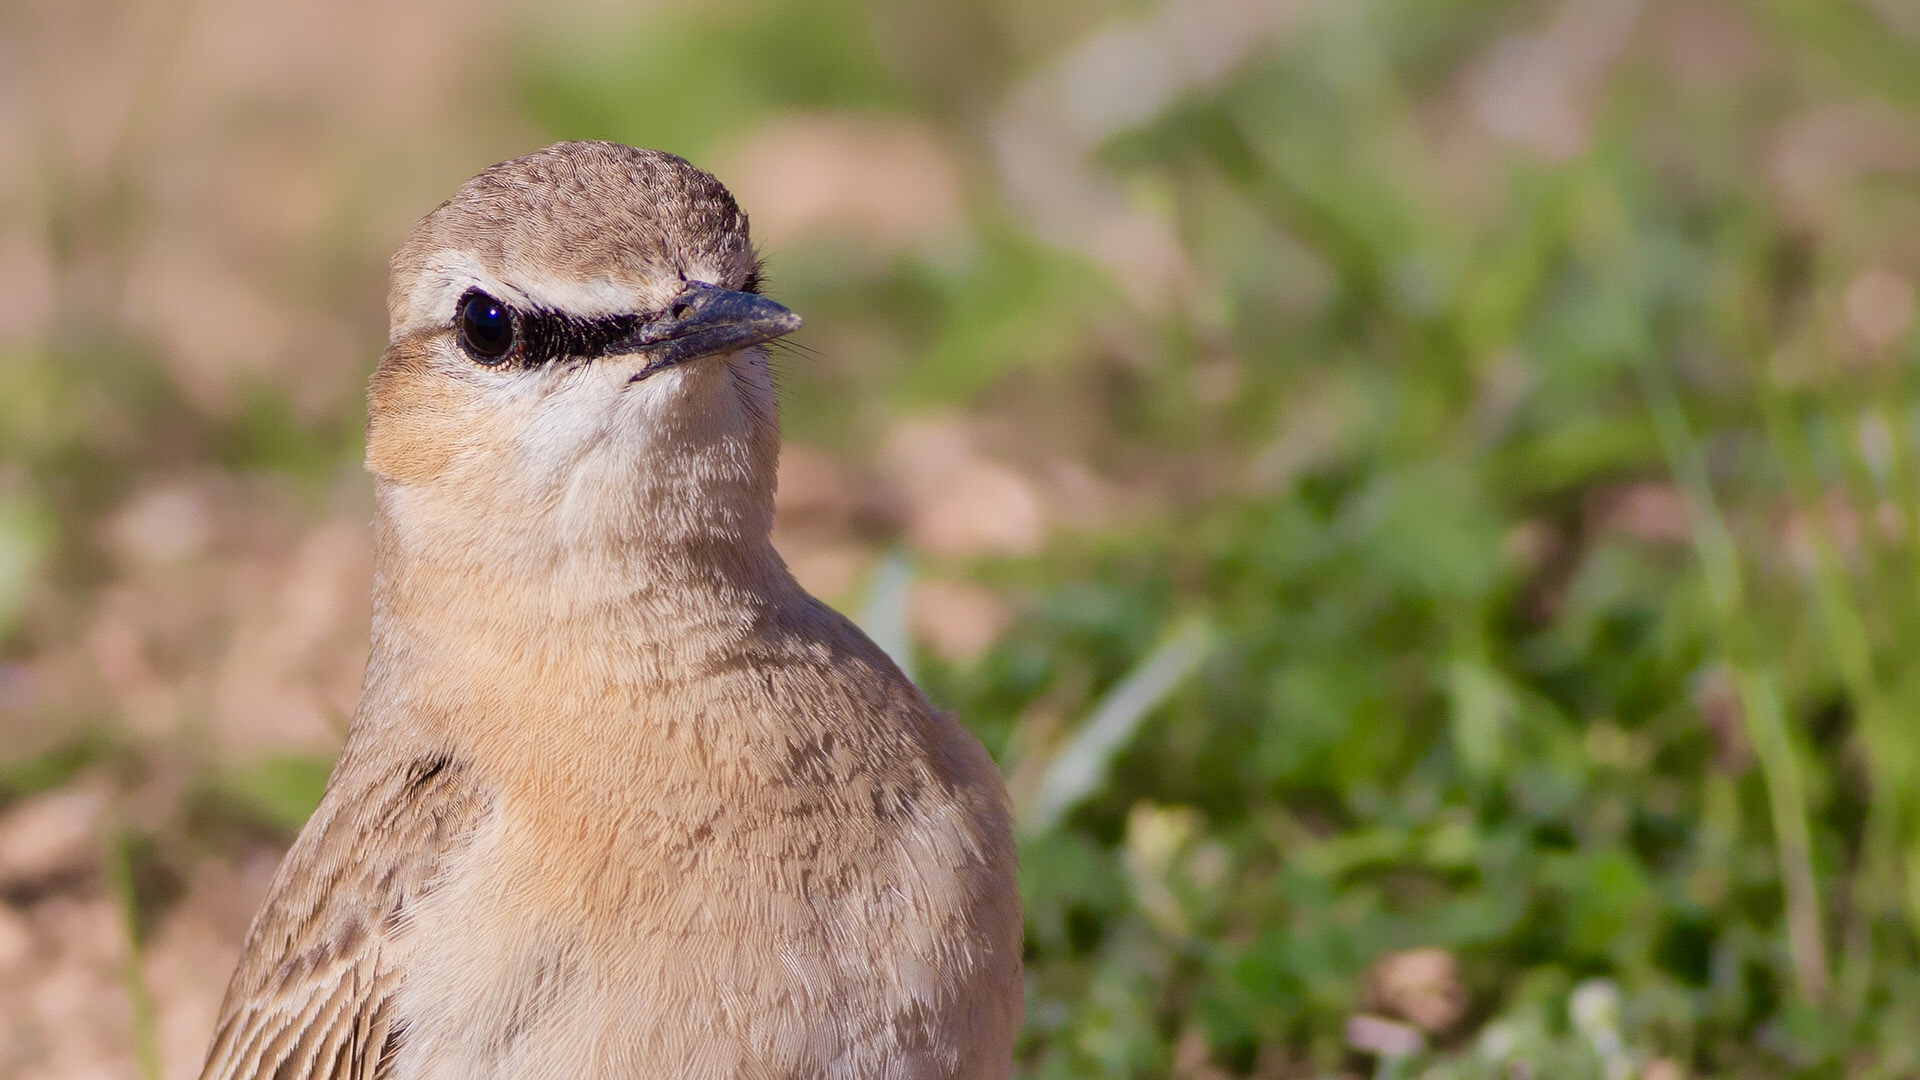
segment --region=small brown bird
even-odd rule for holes
[[[391,263],[390,340],[371,382],[366,454],[377,502],[372,646],[362,696],[324,798],[280,866],[231,979],[203,1078],[858,1078],[1007,1077],[1022,1006],[1020,917],[1006,792],[982,745],[923,696],[871,641],[796,584],[770,542],[779,435],[765,344],[799,326],[799,318],[763,295],[745,216],[718,181],[678,157],[608,143],[570,142],[486,169],[420,222]]]

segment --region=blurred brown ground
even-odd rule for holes
[[[240,412],[257,385],[285,393],[299,421],[359,423],[361,390],[383,332],[384,258],[412,221],[478,167],[538,143],[489,72],[509,33],[537,7],[546,21],[605,18],[615,4],[477,6],[452,0],[193,0],[144,4],[83,1],[0,5],[0,364],[6,391],[31,394],[33,343],[58,340],[66,357],[130,341],[150,353],[186,409],[216,421]],[[0,667],[0,735],[10,760],[28,760],[102,718],[129,747],[66,784],[0,809],[0,1078],[139,1077],[138,996],[150,991],[159,1065],[168,1078],[194,1073],[241,935],[280,853],[274,838],[255,835],[166,855],[191,870],[155,884],[111,842],[122,822],[153,831],[197,813],[191,794],[210,767],[332,752],[342,738],[364,660],[370,570],[368,482],[348,469],[318,494],[159,446],[114,446],[117,407],[110,396],[77,409],[100,442],[142,465],[91,526],[104,560],[83,570],[80,587],[35,573],[22,606],[24,652]],[[831,597],[844,594],[871,561],[875,527],[925,536],[946,550],[1032,550],[1048,521],[1041,497],[1023,473],[988,458],[959,422],[928,421],[895,433],[888,476],[856,476],[822,452],[791,446],[782,483],[782,545],[804,580]],[[813,115],[777,119],[740,137],[717,169],[740,190],[764,245],[807,231],[842,232],[859,245],[896,248],[953,225],[960,197],[952,160],[936,136],[908,122]],[[983,649],[1007,618],[1004,604],[974,586],[934,580],[920,586],[915,605],[939,612],[929,646],[962,655]],[[155,926],[131,928],[115,884],[124,865],[133,887],[167,894]],[[68,423],[22,396],[9,423]],[[862,190],[847,183],[845,162],[856,157],[881,173]],[[0,462],[0,495],[20,478]]]
[[[510,117],[470,61],[490,47],[501,21],[454,2],[96,3],[12,5],[0,41],[0,277],[0,342],[99,335],[147,344],[182,398],[211,416],[237,408],[251,382],[283,388],[304,415],[351,412],[377,336],[379,251],[473,161],[512,148],[525,132],[469,122],[474,109]],[[13,754],[61,741],[55,720],[111,716],[152,752],[134,777],[110,768],[10,807],[0,826],[0,1077],[141,1076],[128,969],[132,935],[105,868],[114,823],[174,817],[204,753],[239,758],[337,745],[363,663],[369,568],[365,485],[345,476],[317,509],[266,481],[184,462],[141,477],[97,525],[110,560],[94,589],[66,590],[40,581],[26,603],[30,653],[11,666],[0,732]],[[194,1073],[243,930],[278,856],[269,841],[197,857],[157,925],[146,929],[140,973],[152,991],[159,1060],[170,1078]]]

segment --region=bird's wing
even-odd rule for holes
[[[323,800],[283,862],[249,934],[225,998],[201,1080],[383,1080],[391,1075],[391,1057],[402,1030],[393,997],[402,977],[397,955],[408,906],[432,885],[449,852],[463,844],[486,804],[457,762],[431,755],[378,768],[349,747]]]

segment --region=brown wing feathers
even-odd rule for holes
[[[444,857],[459,846],[484,807],[463,768],[442,755],[397,762],[369,784],[333,788],[283,864],[248,937],[243,959],[230,985],[202,1080],[379,1080],[402,1033],[390,1004],[399,980],[397,946],[409,904],[431,889]],[[368,775],[373,770],[349,767],[355,756],[350,748],[337,777]]]

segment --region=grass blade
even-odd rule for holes
[[[1102,699],[1045,768],[1034,797],[1021,816],[1020,829],[1028,834],[1045,832],[1099,788],[1114,757],[1147,717],[1198,667],[1210,650],[1212,634],[1205,623],[1197,620],[1186,623],[1116,685]]]

